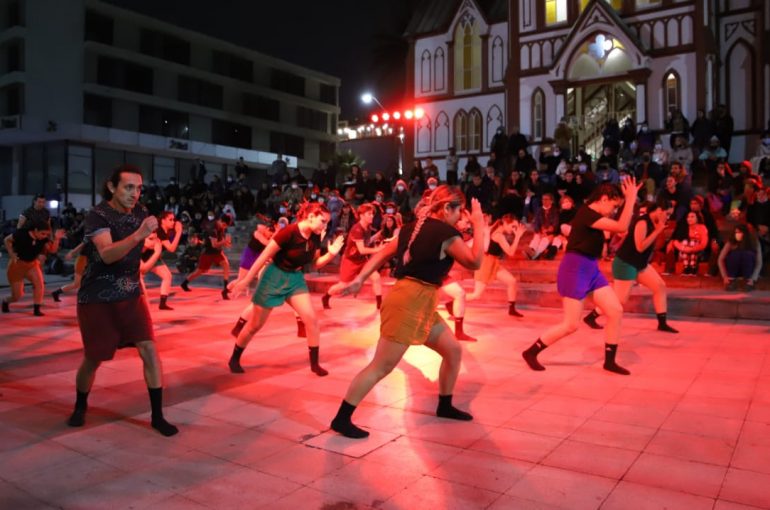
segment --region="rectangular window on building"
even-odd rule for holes
[[[24,26],[21,6],[19,0],[10,0],[7,4],[7,9],[6,13],[7,17],[7,27],[9,28],[15,26]]]
[[[20,40],[15,40],[7,43],[6,56],[6,72],[22,71],[24,70],[23,59],[23,42]]]
[[[3,100],[0,106],[3,109],[0,112],[3,116],[7,116],[20,115],[24,113],[24,86],[19,84],[14,84],[0,89],[0,97]],[[7,127],[20,127],[15,125]]]
[[[563,22],[567,20],[567,0],[545,0],[545,16],[546,26]]]
[[[337,105],[337,88],[333,85],[322,84],[320,86],[320,101],[328,104]]]
[[[661,5],[661,0],[636,0],[635,4],[638,10],[639,9],[644,9],[653,7],[657,7]]]
[[[270,152],[281,154],[294,156],[300,158],[304,158],[304,138],[279,132],[270,132]]]
[[[140,93],[149,94],[153,94],[153,71],[151,68],[119,59],[103,56],[98,57],[97,82],[102,85],[118,88]]]
[[[148,29],[142,29],[140,41],[140,51],[144,54],[185,65],[189,65],[190,57],[190,43],[183,39],[167,34]]]
[[[298,126],[305,128],[324,132],[328,132],[328,114],[315,110],[299,106],[296,111],[296,121]]]
[[[270,120],[276,122],[280,121],[280,103],[276,100],[253,94],[247,93],[243,93],[242,98],[242,113],[249,116],[266,120]]]
[[[271,69],[271,74],[270,85],[273,89],[295,95],[305,97],[305,80],[303,77],[281,70],[275,69]]]
[[[212,141],[216,144],[251,149],[251,127],[215,119],[212,122]]]
[[[83,120],[84,124],[107,127],[112,127],[112,99],[91,94],[84,94],[84,116]]]
[[[93,41],[109,45],[113,45],[113,35],[114,23],[112,18],[103,14],[91,10],[87,10],[85,16],[84,39],[87,41]]]
[[[253,83],[253,64],[250,60],[233,55],[225,52],[212,51],[212,71],[218,74],[250,83]]]
[[[186,76],[178,76],[178,99],[181,101],[211,108],[222,109],[223,101],[223,88],[219,85],[214,84],[194,78]]]
[[[185,112],[172,111],[146,105],[140,105],[139,110],[139,132],[174,138],[189,139],[189,115]]]

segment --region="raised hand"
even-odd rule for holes
[[[623,180],[621,184],[622,191],[627,201],[628,200],[636,200],[639,191],[643,185],[645,181],[641,181],[637,184],[635,176],[631,175]]]
[[[144,239],[150,235],[155,232],[158,227],[158,222],[156,216],[149,216],[144,219],[137,232],[141,239]]]
[[[344,235],[339,235],[328,245],[328,251],[333,255],[337,255],[341,250],[344,245]]]
[[[484,216],[480,203],[476,198],[471,198],[471,209],[470,218],[475,228],[478,226],[486,226],[486,222]]]

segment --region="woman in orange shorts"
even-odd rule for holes
[[[468,269],[477,269],[481,262],[486,227],[479,202],[473,199],[471,218],[474,228],[473,249],[468,248],[455,228],[466,200],[459,188],[445,185],[436,189],[431,195],[426,206],[420,212],[417,221],[405,226],[400,232],[397,240],[372,256],[355,280],[348,284],[338,284],[340,293],[356,293],[369,275],[395,255],[398,262],[395,272],[397,282],[382,303],[380,337],[373,360],[354,378],[330,427],[348,438],[366,438],[370,433],[354,425],[351,420],[352,413],[360,402],[377,383],[394,369],[410,345],[424,345],[436,351],[443,358],[439,374],[439,402],[436,413],[439,417],[460,420],[471,420],[473,416],[452,406],[452,395],[461,364],[461,347],[451,330],[436,311],[440,286],[455,261]]]
[[[11,290],[11,295],[2,301],[2,313],[9,313],[10,309],[9,304],[18,301],[24,294],[24,280],[26,279],[33,284],[33,308],[35,316],[43,316],[41,309],[45,289],[43,276],[39,259],[40,255],[58,252],[59,242],[64,235],[64,230],[57,230],[53,240],[50,239],[51,229],[48,223],[36,221],[29,222],[12,234],[6,237],[4,241],[10,260],[7,270],[7,276]]]

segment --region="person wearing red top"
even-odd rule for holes
[[[359,220],[348,232],[348,238],[343,253],[339,274],[339,281],[345,283],[352,282],[366,264],[369,255],[379,252],[385,245],[374,247],[370,246],[371,240],[371,226],[374,220],[375,206],[366,202],[358,207],[357,212]],[[382,301],[382,285],[380,273],[375,271],[370,276],[375,296],[377,309],[380,309]],[[322,299],[323,309],[330,309],[330,301],[331,295],[328,290]]]

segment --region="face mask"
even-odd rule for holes
[[[312,188],[313,184],[311,181],[308,181],[307,186],[310,188]]]
[[[397,185],[397,190],[400,191],[404,191],[405,188],[404,187],[399,185],[398,187]]]
[[[767,195],[762,197],[758,197],[757,200],[760,203],[766,203],[768,199]]]
[[[578,160],[576,161],[582,161],[582,156],[578,155],[576,159]]]
[[[435,190],[437,186],[433,184],[431,184],[430,186],[429,184],[429,189],[434,190]]]
[[[291,187],[293,189],[297,189],[298,187],[298,185],[296,184],[292,184]]]
[[[643,126],[641,129],[642,132],[646,132],[648,131],[648,127],[647,126]]]
[[[287,210],[286,209],[285,207],[280,207],[279,210],[280,214],[285,214]]]
[[[386,209],[386,213],[389,214],[394,214],[395,210],[391,208],[387,208],[389,209]]]
[[[325,200],[323,197],[319,197],[321,198],[318,198],[318,202],[322,204],[326,201]]]
[[[764,145],[770,145],[770,138],[765,138],[762,140]]]
[[[213,221],[214,220],[214,216],[210,215],[207,216],[207,217],[209,221]]]
[[[313,193],[312,195],[311,193],[311,199],[315,199],[317,198],[317,194]]]
[[[376,200],[378,203],[382,202],[383,198],[378,196],[377,198],[376,196]]]
[[[578,167],[580,172],[586,172],[587,170],[587,165],[585,164],[580,164]]]
[[[553,152],[554,156],[558,156],[560,155],[560,151],[556,150],[558,151],[555,151]]]

